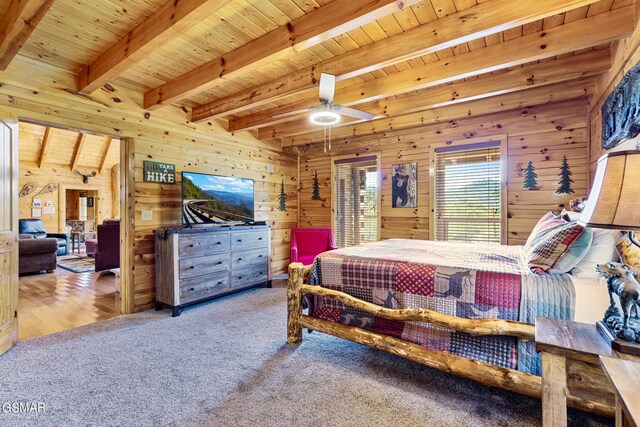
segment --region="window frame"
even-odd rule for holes
[[[435,240],[436,236],[435,221],[435,197],[436,193],[435,182],[435,163],[436,149],[445,147],[466,146],[490,142],[498,142],[500,150],[500,187],[501,195],[500,218],[500,245],[506,245],[508,233],[507,226],[508,186],[508,138],[505,133],[500,135],[492,135],[485,137],[479,137],[460,140],[449,141],[430,145],[429,150],[429,213],[429,235],[431,240]]]
[[[376,208],[377,214],[376,241],[381,240],[381,215],[382,181],[381,154],[378,152],[368,152],[362,155],[354,154],[335,156],[331,156],[331,206],[331,218],[330,223],[334,233],[336,233],[335,224],[335,208],[336,204],[335,193],[335,162],[352,159],[357,160],[364,157],[375,157],[377,172],[377,187]]]

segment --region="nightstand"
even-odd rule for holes
[[[604,356],[634,360],[640,360],[638,357],[617,352],[610,347],[597,331],[595,324],[590,324],[540,317],[536,319],[535,331],[536,349],[542,354],[542,383],[543,427],[563,427],[567,425],[567,400],[576,395],[589,396],[592,411],[605,414],[612,414],[615,400],[614,390],[601,367],[599,357]]]
[[[600,360],[601,366],[611,381],[614,387],[616,395],[616,426],[636,426],[640,425],[640,397],[637,392],[638,384],[640,384],[640,363],[601,355]]]

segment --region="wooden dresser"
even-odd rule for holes
[[[170,307],[174,317],[179,315],[182,309],[187,306],[257,286],[270,286],[270,254],[271,250],[270,229],[266,224],[265,225],[195,228],[168,228],[156,230],[156,309]]]

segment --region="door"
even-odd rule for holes
[[[379,240],[379,216],[378,204],[379,196],[379,185],[378,162],[376,156],[367,156],[367,157],[335,159],[333,163],[333,222],[335,241],[338,247],[348,247]]]
[[[18,178],[18,123],[0,109],[0,249],[0,354],[4,353],[17,342],[18,334],[17,312],[18,298],[18,251],[17,236],[18,190],[17,186]]]

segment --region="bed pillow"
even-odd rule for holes
[[[584,257],[571,271],[572,275],[586,277],[593,276],[599,276],[595,269],[596,265],[619,260],[618,254],[616,251],[616,242],[621,238],[621,231],[586,227],[593,231],[593,240],[590,249]]]
[[[525,245],[525,254],[527,263],[532,272],[539,274],[550,272],[565,254],[584,232],[584,227],[574,222],[569,222],[559,217],[550,220],[542,227],[538,229],[530,244]]]
[[[560,216],[556,215],[552,212],[549,212],[544,215],[541,218],[534,227],[527,240],[525,244],[525,249],[531,246],[534,242],[539,236],[540,231],[547,229],[556,225],[561,224],[565,222]]]
[[[570,247],[568,251],[562,256],[549,272],[553,274],[561,274],[568,273],[579,264],[590,250],[593,240],[593,232],[591,228],[585,228],[584,232],[576,240]]]
[[[640,248],[633,243],[631,241],[628,234],[625,234],[618,242],[616,246],[622,262],[627,265],[635,267],[640,267]],[[634,240],[637,241],[640,236],[634,232]]]

